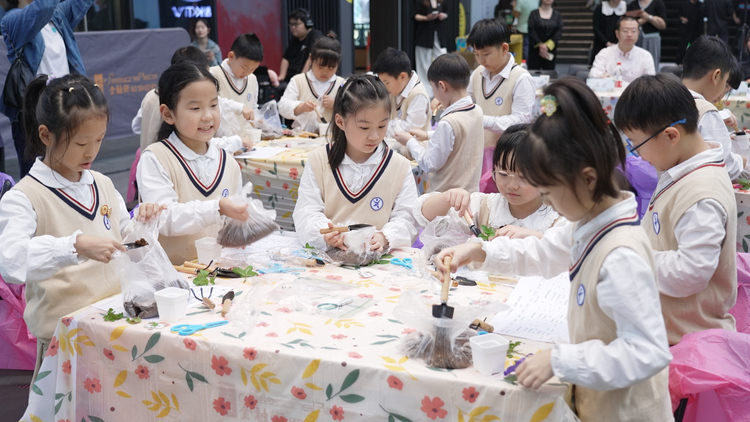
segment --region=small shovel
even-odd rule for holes
[[[445,273],[441,291],[441,305],[433,305],[432,312],[433,317],[440,318],[445,318],[452,319],[454,312],[454,308],[447,305],[447,301],[449,296],[449,291],[451,284],[450,270],[451,260],[451,256],[446,256],[444,259],[444,266],[448,269]]]
[[[328,228],[320,229],[320,234],[326,234],[334,231],[343,232],[347,232],[355,230],[362,229],[368,227],[373,227],[369,224],[353,224],[353,225],[337,227]]]
[[[131,243],[127,243],[122,245],[125,249],[127,251],[134,249],[140,248],[148,245],[148,242],[144,239],[143,238]]]
[[[481,231],[476,227],[476,225],[466,211],[464,214],[464,218],[467,223],[468,224],[471,231],[477,238],[481,235]]]

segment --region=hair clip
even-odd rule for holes
[[[48,78],[46,82],[46,86],[50,86],[49,85],[54,78],[55,80],[55,76],[50,74],[49,76],[48,74]]]
[[[96,83],[94,83],[93,86],[99,88],[99,85]]]
[[[69,87],[68,91],[71,92],[74,90],[74,87]]]
[[[558,105],[556,98],[552,95],[545,95],[540,102],[541,106],[541,112],[545,114],[549,117],[553,115],[557,111]]]

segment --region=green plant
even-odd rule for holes
[[[213,285],[215,284],[215,276],[209,276],[210,272],[206,270],[199,270],[198,274],[193,280],[193,284],[197,286],[206,286],[210,284]]]
[[[113,322],[118,320],[124,318],[124,317],[123,313],[119,313],[115,314],[113,308],[109,308],[108,312],[103,317],[105,321]]]
[[[483,225],[481,227],[481,232],[479,236],[482,240],[488,241],[490,237],[494,236],[495,234],[495,229],[489,226]]]
[[[232,272],[233,272],[244,278],[256,276],[258,275],[258,273],[254,271],[252,266],[247,266],[246,268],[236,267],[232,268]]]
[[[127,319],[126,317],[126,322],[128,322],[130,324],[137,324],[143,321],[140,319],[142,318],[138,317],[132,318],[128,317]]]
[[[507,353],[507,357],[509,358],[513,358],[513,354],[515,353],[515,348],[519,346],[521,343],[521,341],[512,341],[508,343],[510,344],[509,345]]]
[[[750,179],[739,179],[738,182],[738,184],[740,184],[742,190],[750,190]]]

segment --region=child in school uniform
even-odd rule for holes
[[[332,142],[311,152],[308,157],[308,163],[300,181],[299,196],[294,210],[293,217],[298,237],[301,242],[322,249],[329,246],[346,250],[344,242],[346,234],[336,231],[323,235],[319,231],[355,218],[357,222],[374,225],[377,231],[370,243],[371,250],[388,250],[411,245],[416,235],[416,229],[411,210],[418,196],[409,161],[387,147],[383,141],[391,112],[391,103],[385,86],[377,77],[369,75],[351,77],[338,92],[334,105],[334,115],[331,127]]]
[[[204,237],[215,237],[221,226],[221,215],[243,221],[248,218],[246,207],[230,200],[228,196],[241,193],[242,183],[239,165],[225,150],[216,146],[212,140],[220,121],[218,106],[218,83],[208,69],[190,62],[182,62],[170,66],[160,77],[158,88],[161,115],[164,122],[158,136],[159,142],[152,144],[142,153],[137,171],[137,181],[143,202],[154,202],[167,206],[162,218],[164,224],[160,228],[160,241],[173,264],[179,265],[188,260],[197,259],[194,241]]]
[[[103,91],[84,76],[75,73],[50,80],[44,74],[31,81],[26,89],[23,114],[27,137],[27,155],[37,158],[28,175],[2,197],[0,210],[0,273],[7,283],[26,284],[24,318],[32,334],[37,337],[37,360],[34,379],[53,336],[58,321],[63,316],[119,292],[121,280],[109,264],[115,251],[125,251],[121,241],[129,226],[130,217],[123,200],[108,177],[90,169],[106,133],[109,111]],[[144,221],[152,218],[161,210],[156,204],[142,204],[137,210],[138,219]]]
[[[493,177],[499,193],[489,194],[478,192],[471,193],[463,189],[459,188],[422,195],[415,204],[414,215],[419,226],[425,227],[438,216],[447,215],[453,208],[461,217],[467,212],[479,228],[485,226],[494,229],[494,234],[491,239],[500,236],[506,236],[510,238],[521,238],[529,236],[541,237],[549,228],[567,224],[567,220],[561,216],[550,206],[545,204],[539,190],[528,182],[519,171],[515,154],[520,143],[526,140],[529,124],[510,126],[498,140],[493,159],[494,164]]]
[[[323,124],[321,117],[327,123],[331,123],[333,116],[333,103],[339,88],[343,85],[344,79],[336,75],[341,58],[341,45],[338,40],[329,36],[317,38],[310,51],[311,69],[306,72],[294,76],[289,83],[279,103],[279,113],[284,117],[291,120],[300,119],[303,114],[312,114],[313,118],[308,120]],[[310,129],[317,131],[317,127]]]
[[[492,152],[500,135],[511,125],[532,122],[532,110],[535,104],[535,87],[532,79],[527,70],[516,64],[509,51],[510,31],[504,23],[494,19],[483,19],[474,24],[467,39],[467,45],[473,47],[475,57],[479,65],[473,72],[467,91],[474,101],[483,110],[484,142],[485,151],[482,166],[482,177],[481,188],[483,192],[495,192],[494,184],[489,180],[492,169]]]
[[[430,101],[425,87],[416,72],[412,71],[411,63],[408,56],[405,52],[389,47],[377,57],[372,66],[372,70],[385,85],[391,97],[392,103],[392,110],[391,119],[385,136],[392,139],[396,132],[407,132],[412,129],[430,130]]]
[[[672,420],[671,403],[668,388],[668,364],[671,360],[655,277],[656,269],[649,242],[638,221],[637,206],[632,193],[620,190],[614,176],[624,157],[624,149],[618,133],[603,111],[596,95],[580,79],[564,78],[546,87],[544,93],[550,101],[546,107],[555,106],[536,120],[527,139],[520,142],[516,152],[517,166],[529,182],[538,187],[545,201],[572,223],[550,229],[540,238],[512,239],[501,237],[489,242],[468,243],[443,250],[434,258],[439,271],[454,271],[460,266],[472,263],[482,264],[479,269],[524,275],[555,276],[567,270],[571,281],[568,311],[569,344],[560,343],[527,357],[516,371],[518,382],[525,387],[537,389],[553,376],[573,384],[573,400],[578,417],[584,422],[607,420],[642,422]],[[444,267],[445,256],[453,257],[449,268]]]
[[[249,109],[251,113],[242,113],[247,118],[252,121],[257,106],[259,86],[256,77],[253,73],[259,66],[263,59],[263,47],[258,37],[253,33],[247,33],[239,36],[235,39],[227,56],[220,65],[210,67],[210,72],[218,81],[220,96],[239,102]]]
[[[746,164],[741,155],[732,152],[732,140],[723,119],[714,104],[726,93],[730,75],[737,62],[729,47],[719,38],[702,36],[691,44],[683,61],[683,68],[682,83],[689,89],[699,113],[698,124],[699,135],[707,142],[715,142],[720,144],[724,154],[725,168],[731,180],[738,180]]]
[[[468,65],[463,57],[454,54],[438,56],[430,66],[427,75],[435,96],[446,108],[436,129],[425,146],[421,141],[428,140],[428,132],[413,128],[411,132],[397,132],[394,137],[400,144],[406,146],[423,171],[429,172],[430,187],[428,192],[441,192],[454,188],[461,188],[470,192],[478,192],[481,169],[478,165],[466,165],[470,163],[480,163],[483,154],[482,127],[482,110],[474,104],[466,92],[470,74]]]
[[[736,253],[735,244],[737,220],[736,204],[732,186],[725,168],[724,153],[720,147],[710,147],[697,132],[698,114],[693,97],[687,89],[669,74],[639,77],[624,90],[615,112],[615,123],[632,141],[631,151],[636,151],[660,173],[660,178],[642,222],[652,246],[658,271],[657,281],[670,345],[677,344],[684,334],[716,328],[735,331],[735,320],[729,312],[736,302],[737,288]]]

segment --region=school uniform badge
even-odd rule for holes
[[[584,304],[586,292],[585,287],[581,284],[580,283],[577,292],[577,303],[580,307]]]
[[[228,197],[229,193],[228,189],[224,189],[222,192],[222,197]]]
[[[384,204],[384,202],[381,197],[376,197],[371,200],[370,205],[372,210],[377,211],[378,211],[383,208]]]
[[[495,103],[497,106],[501,106],[503,103],[504,102],[502,97],[498,97],[495,99]]]
[[[652,223],[655,234],[659,235],[660,231],[660,223],[658,213],[654,212],[652,215]]]
[[[248,93],[247,96],[247,101],[250,102],[252,101],[252,93]]]

